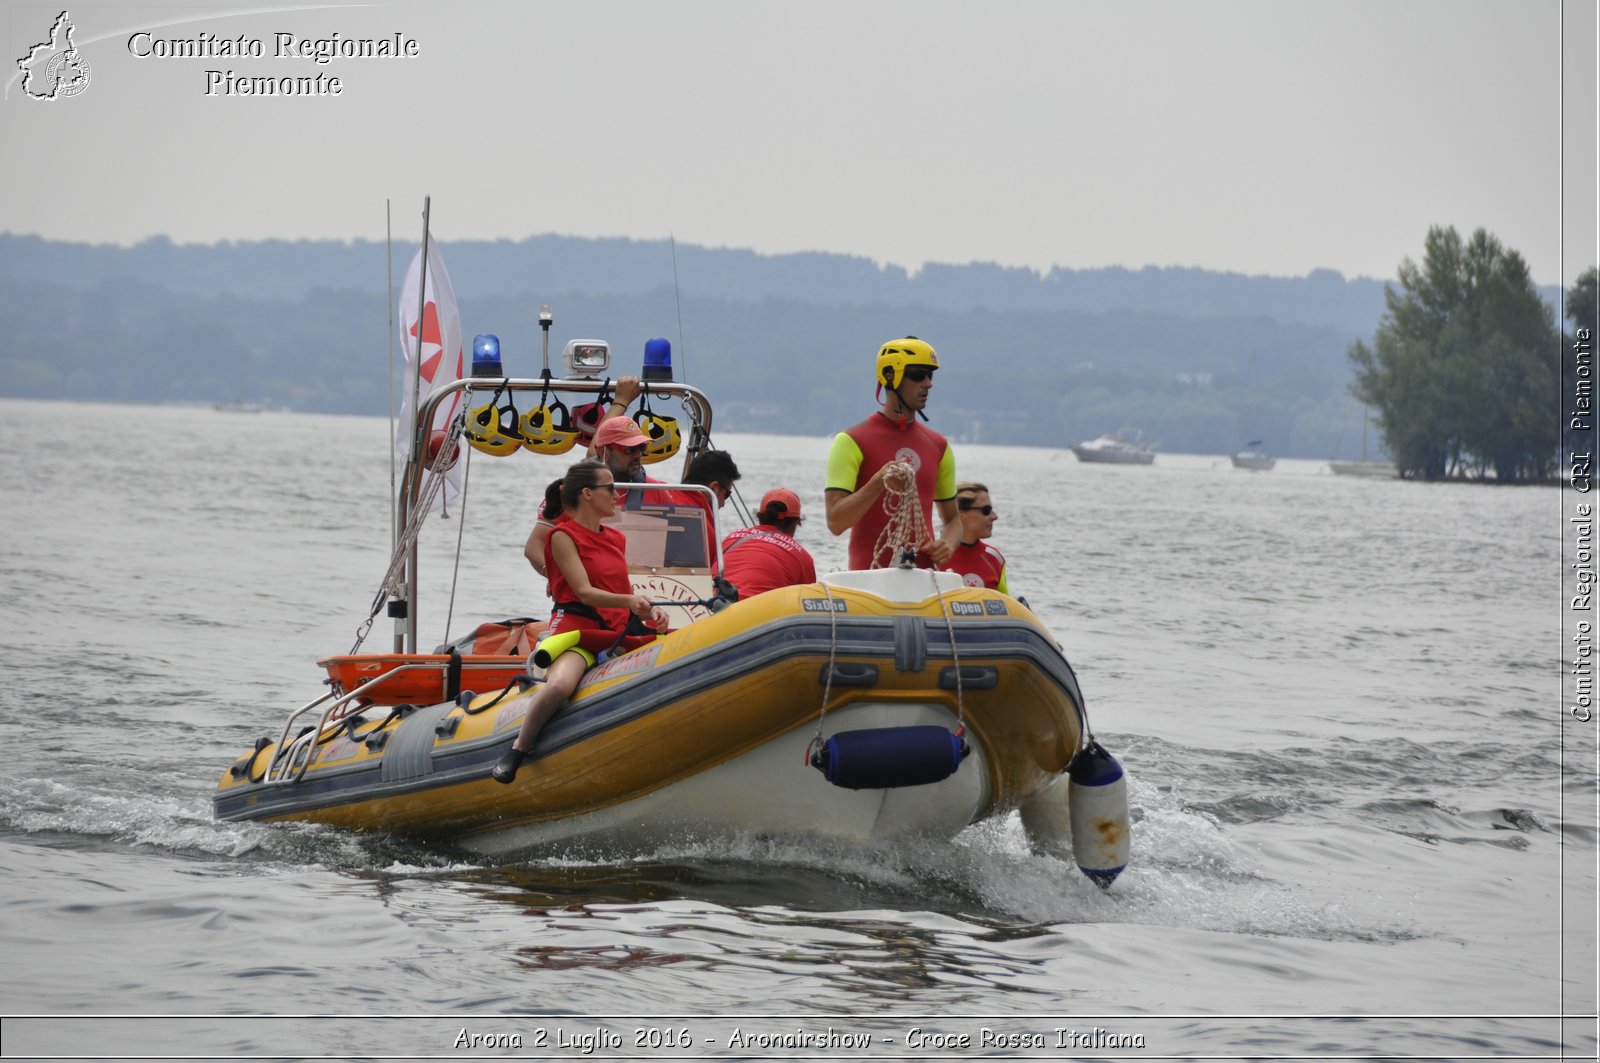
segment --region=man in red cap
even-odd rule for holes
[[[649,440],[634,420],[624,414],[605,419],[595,432],[590,453],[609,467],[618,483],[638,483],[647,482],[643,469],[643,455]],[[623,492],[619,491],[619,503],[623,498]]]
[[[742,600],[778,587],[816,582],[814,559],[793,537],[803,519],[799,497],[792,491],[782,487],[769,490],[761,499],[757,525],[732,532],[723,539],[724,578],[738,588]]]

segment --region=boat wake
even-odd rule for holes
[[[805,921],[824,913],[921,913],[1012,933],[1067,925],[1124,924],[1319,940],[1407,940],[1419,936],[1417,928],[1378,908],[1317,902],[1310,883],[1272,881],[1231,833],[1253,825],[1228,825],[1208,811],[1189,807],[1176,792],[1132,779],[1128,791],[1135,821],[1132,865],[1114,890],[1103,891],[1079,874],[1071,861],[1034,851],[1017,814],[980,823],[950,839],[912,838],[866,843],[799,835],[745,833],[679,834],[627,849],[565,843],[496,860],[378,832],[358,832],[311,824],[218,823],[200,795],[179,793],[134,793],[34,778],[0,783],[0,829],[68,849],[140,848],[190,860],[221,860],[237,874],[321,871],[361,878],[447,881],[519,906],[572,908],[601,904],[713,904],[752,915]]]

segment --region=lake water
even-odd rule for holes
[[[794,838],[678,838],[649,849],[498,864],[387,838],[317,828],[213,823],[209,796],[231,759],[321,690],[316,657],[348,651],[387,564],[389,463],[383,419],[0,401],[0,631],[0,1001],[5,1056],[288,1058],[966,1058],[1595,1058],[1596,734],[1563,707],[1562,499],[1557,489],[1349,481],[1305,460],[1247,474],[1212,456],[1163,455],[1147,469],[1081,465],[1064,449],[959,446],[961,473],[991,485],[1012,584],[1050,624],[1080,676],[1095,729],[1128,768],[1136,823],[1131,868],[1105,893],[1059,860],[1030,853],[1014,817],[944,843],[857,848]],[[443,641],[458,528],[467,522],[450,634],[492,618],[543,612],[542,585],[520,556],[535,500],[562,461],[474,456],[468,505],[424,533],[423,643]],[[750,503],[776,483],[796,488],[813,518],[800,533],[827,572],[845,557],[819,517],[826,439],[727,434]]]

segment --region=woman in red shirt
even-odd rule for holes
[[[999,515],[992,503],[987,487],[983,483],[963,482],[957,488],[958,511],[962,530],[961,543],[943,569],[961,574],[965,585],[973,587],[983,586],[1009,595],[1006,561],[1002,553],[985,541],[992,536],[995,523]]]
[[[617,510],[615,478],[611,470],[602,464],[585,461],[568,468],[560,493],[565,516],[551,528],[545,546],[547,572],[555,608],[550,619],[550,637],[573,631],[581,632],[579,643],[561,652],[549,665],[543,685],[532,697],[520,731],[509,750],[494,767],[491,774],[498,783],[511,784],[541,728],[574,691],[586,670],[596,662],[596,654],[621,640],[630,613],[659,631],[666,629],[667,615],[646,597],[633,592],[627,566],[624,535],[600,522]]]

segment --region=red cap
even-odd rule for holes
[[[801,517],[801,504],[797,495],[789,489],[780,487],[769,490],[761,499],[759,512],[765,514],[774,508],[782,511],[777,515],[782,519]]]
[[[594,436],[594,444],[598,447],[648,445],[649,439],[639,428],[633,419],[625,415],[619,415],[607,419],[600,425]]]

